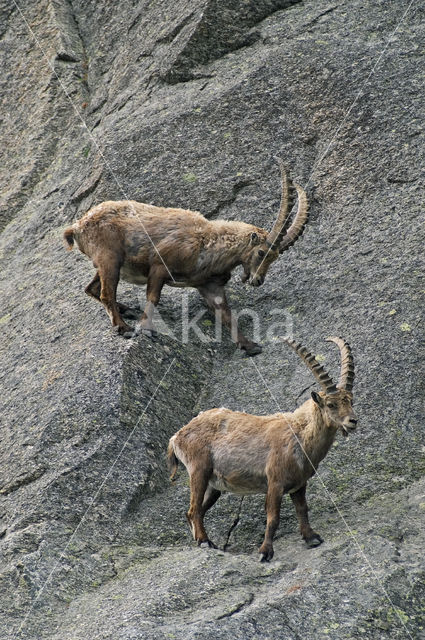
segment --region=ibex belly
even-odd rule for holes
[[[147,284],[148,277],[141,269],[136,267],[130,263],[124,263],[120,271],[120,278],[125,281],[135,285],[142,286]],[[180,279],[178,275],[175,276],[172,274],[173,279],[165,283],[169,286],[181,288],[190,287],[195,286],[187,281]]]
[[[227,420],[223,419],[220,426],[223,436],[220,443],[214,448],[213,457],[213,472],[210,482],[211,486],[221,491],[227,491],[243,495],[258,494],[266,494],[268,485],[266,472],[267,460],[269,454],[268,447],[264,445],[261,439],[256,440],[242,430],[238,431],[238,442],[232,444],[230,436],[235,435],[235,430],[231,429],[229,436]],[[252,444],[252,448],[240,446],[247,443]]]
[[[147,284],[148,277],[138,270],[127,266],[123,265],[120,272],[120,278],[125,281],[135,285],[142,286]],[[175,279],[165,283],[169,286],[180,288],[184,288],[194,286],[188,282],[180,280]]]
[[[145,285],[147,282],[147,276],[139,269],[128,263],[126,263],[121,267],[120,274],[120,278],[132,284],[139,285]]]
[[[243,495],[265,494],[267,491],[267,478],[264,476],[258,476],[245,473],[235,473],[225,476],[215,471],[210,479],[209,484],[215,489],[222,491]]]
[[[179,280],[177,276],[173,281],[169,281],[166,283],[168,286],[180,288],[184,288],[193,287],[194,285],[188,282],[183,280]]]

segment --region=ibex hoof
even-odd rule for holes
[[[304,539],[306,543],[309,548],[313,548],[318,546],[323,543],[323,540],[319,534],[315,533],[311,537],[307,538]]]
[[[141,333],[152,340],[157,340],[158,336],[157,330],[145,328],[141,328]]]
[[[113,331],[126,338],[132,337],[133,333],[133,329],[129,326],[125,324],[126,325],[113,326]]]
[[[121,315],[131,320],[135,320],[139,319],[141,314],[141,310],[140,309],[138,310],[130,308],[127,308],[121,312]]]
[[[242,348],[244,349],[247,356],[254,356],[262,352],[262,346],[256,343],[252,343]]]
[[[212,541],[208,539],[209,540],[198,541],[198,546],[206,548],[205,547],[216,549],[218,548]]]
[[[260,552],[260,561],[261,563],[270,562],[272,559],[274,555],[274,551],[272,550],[268,550],[270,551]]]

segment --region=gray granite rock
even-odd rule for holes
[[[220,638],[355,639],[424,638],[424,519],[425,509],[423,419],[423,261],[424,115],[423,72],[424,9],[419,3],[349,0],[329,2],[270,0],[223,3],[211,0],[188,0],[116,3],[75,0],[25,1],[0,5],[1,98],[3,115],[0,220],[1,299],[0,574],[1,607],[0,636],[6,640]],[[214,342],[214,318],[205,312],[198,324],[209,343],[191,333],[189,342],[182,341],[182,319],[205,310],[196,292],[165,290],[159,307],[162,332],[156,343],[143,336],[127,342],[113,333],[103,308],[83,294],[94,269],[79,251],[68,253],[62,245],[62,229],[96,202],[127,197],[157,204],[198,209],[208,216],[243,220],[270,228],[279,203],[279,176],[272,156],[281,155],[310,196],[312,217],[302,239],[272,266],[264,286],[255,290],[241,284],[237,273],[228,286],[233,308],[255,311],[264,352],[253,359],[244,358],[225,335],[222,343]],[[221,550],[198,549],[191,540],[185,517],[190,492],[184,471],[170,488],[164,456],[169,437],[201,409],[222,405],[259,414],[292,409],[308,397],[315,379],[278,337],[289,331],[315,352],[335,376],[338,370],[337,350],[323,340],[329,335],[342,335],[351,343],[356,363],[355,405],[360,427],[350,439],[338,438],[308,489],[312,521],[326,542],[317,549],[307,549],[299,537],[292,505],[284,502],[272,563],[260,565],[257,550],[264,532],[264,497],[223,496],[207,516],[207,529]],[[120,300],[143,307],[144,291],[121,283]],[[255,328],[246,314],[241,323],[249,335]]]

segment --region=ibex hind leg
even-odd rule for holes
[[[204,527],[203,517],[207,509],[215,503],[219,496],[208,493],[208,483],[211,472],[208,472],[208,461],[202,461],[198,468],[192,471],[190,475],[190,485],[191,489],[190,508],[186,515],[194,539],[198,544],[198,546],[205,545],[213,548],[217,548],[215,544],[209,539]]]
[[[208,487],[205,493],[202,505],[202,516],[216,503],[218,499],[221,495],[221,492],[208,485]]]
[[[153,318],[156,306],[158,305],[163,287],[165,283],[169,278],[170,274],[167,268],[164,264],[153,264],[150,269],[147,280],[146,299],[146,303],[145,308],[140,320],[140,329],[142,333],[154,340],[158,335],[153,325]]]
[[[93,279],[87,286],[85,289],[85,293],[91,297],[101,302],[100,296],[101,294],[101,285],[100,278],[98,270]],[[131,308],[124,304],[117,302],[118,311],[121,315],[125,315],[127,318],[134,319],[138,319],[140,315],[140,308],[136,309]]]
[[[99,301],[100,303],[101,285],[99,273],[98,271],[97,271],[94,277],[90,283],[89,283],[85,289],[85,293],[90,296]]]
[[[111,320],[112,325],[117,331],[121,335],[125,337],[130,337],[134,334],[130,326],[125,323],[120,314],[119,307],[116,298],[116,294],[119,278],[120,266],[115,256],[110,256],[104,256],[105,259],[98,266],[98,273],[100,280],[100,300],[104,306]],[[93,285],[92,290],[97,285]]]

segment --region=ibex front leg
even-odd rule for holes
[[[150,336],[154,335],[153,318],[155,308],[158,304],[163,286],[169,275],[169,274],[164,265],[155,265],[151,267],[148,275],[146,296],[147,302],[141,320],[141,328],[144,333]]]
[[[273,539],[279,524],[281,503],[283,495],[283,489],[280,483],[270,483],[270,480],[266,496],[266,502],[265,506],[267,515],[267,523],[264,541],[259,550],[261,555],[260,562],[267,562],[271,560],[274,554],[273,545]]]
[[[258,344],[247,339],[239,330],[236,317],[232,312],[227,302],[224,286],[215,282],[211,282],[198,288],[198,291],[205,300],[210,309],[214,311],[222,323],[226,325],[230,330],[232,339],[240,349],[245,350],[248,356],[253,356],[262,352],[262,347]]]
[[[306,484],[297,491],[290,494],[292,500],[295,507],[300,527],[301,534],[306,543],[310,547],[315,547],[321,544],[323,541],[319,534],[313,531],[310,525],[308,517],[308,508],[305,496],[306,492]]]

